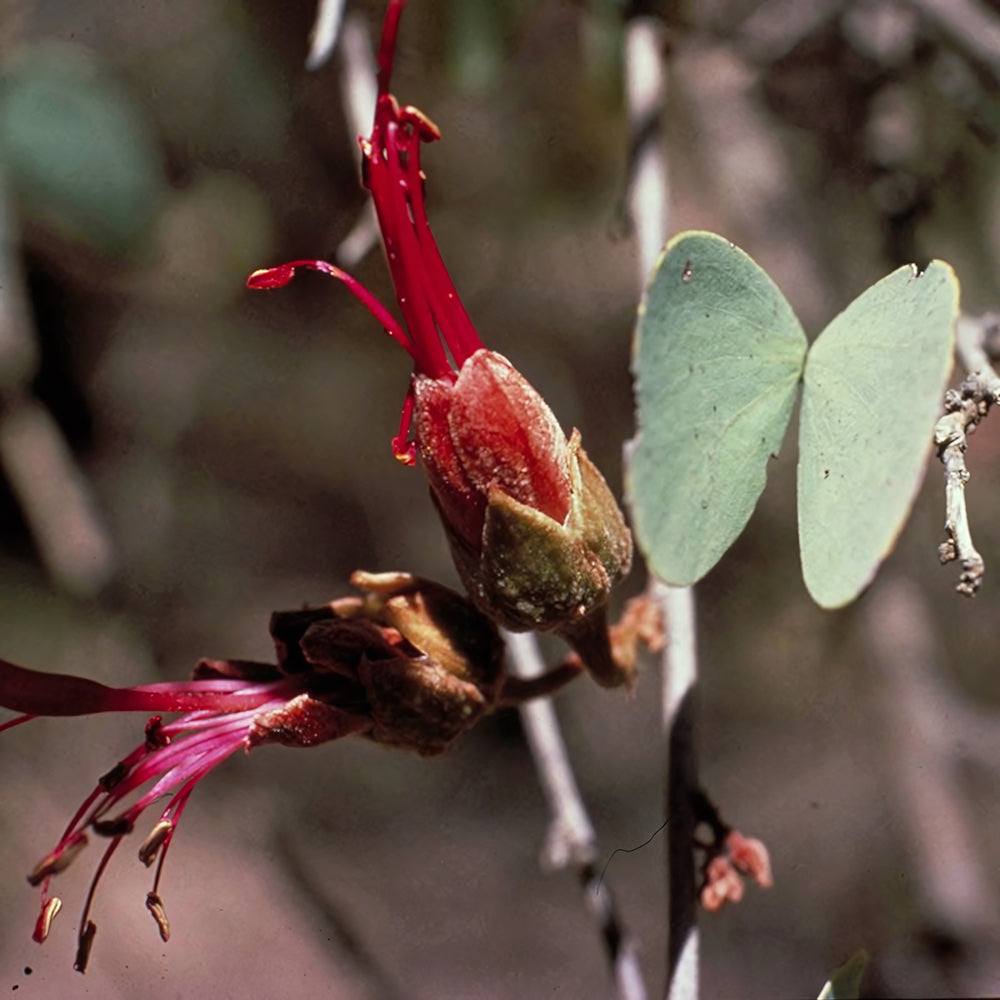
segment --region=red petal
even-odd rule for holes
[[[538,393],[506,358],[494,352],[484,350],[476,353],[462,366],[455,386],[449,419],[456,456],[468,480],[484,494],[493,483],[512,497],[563,524],[569,512],[571,487],[566,437],[551,410]]]

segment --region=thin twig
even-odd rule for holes
[[[344,12],[345,0],[319,0],[316,18],[310,36],[310,49],[306,62],[306,70],[315,70],[326,62],[337,43]]]
[[[938,455],[945,469],[946,537],[939,547],[939,554],[942,564],[959,559],[962,571],[956,591],[971,597],[979,590],[985,571],[985,562],[973,543],[966,504],[965,486],[970,477],[965,460],[968,437],[1000,397],[1000,378],[992,367],[984,346],[986,335],[997,328],[997,318],[989,315],[977,320],[962,316],[958,324],[957,351],[960,360],[969,373],[958,390],[948,390],[945,396],[945,413],[935,426],[934,437]]]
[[[668,737],[666,808],[670,821],[667,834],[668,871],[669,875],[667,993],[670,1000],[696,1000],[699,989],[698,939],[696,922],[695,815],[692,792],[697,786],[693,699],[697,678],[694,596],[690,588],[675,588],[654,580],[649,590],[667,624],[668,638],[663,657],[663,725]],[[649,17],[633,17],[627,22],[625,38],[625,91],[633,154],[628,205],[638,246],[640,287],[644,287],[668,233],[669,181],[659,124],[665,102],[664,31],[661,23]]]
[[[782,274],[782,285],[795,289],[796,312],[805,320],[826,314],[830,306],[829,255],[796,180],[791,156],[761,96],[761,73],[734,44],[691,39],[677,49],[672,80],[687,117],[685,158],[692,157],[702,176],[703,193],[712,199],[714,218],[724,220],[725,230],[738,244],[753,246],[753,257],[772,274]]]
[[[752,7],[749,14],[737,30],[741,49],[757,63],[762,65],[773,63],[786,55],[804,40],[820,32],[824,26],[843,12],[843,6],[840,0],[815,0],[806,4],[799,0],[768,0]]]
[[[697,920],[696,830],[698,823],[694,794],[698,786],[695,728],[695,696],[698,677],[694,596],[692,588],[676,588],[655,580],[651,587],[652,596],[661,608],[667,622],[668,639],[662,658],[663,692],[663,726],[668,735],[668,757],[666,807],[670,821],[667,837],[669,884],[669,920],[667,997],[671,1000],[697,1000],[699,992],[699,946]]]
[[[651,17],[634,17],[626,23],[624,62],[626,111],[631,143],[630,182],[628,205],[639,254],[640,284],[642,288],[662,249],[668,229],[669,183],[666,158],[663,153],[660,122],[665,100],[666,84],[663,61],[666,38],[662,23]]]
[[[372,121],[377,97],[376,65],[368,26],[361,14],[353,13],[346,17],[340,35],[341,64],[340,89],[348,130],[352,138],[366,133]],[[367,198],[353,227],[337,248],[336,261],[347,269],[353,267],[379,242],[379,232],[373,201]],[[358,156],[359,173],[361,160]]]
[[[542,857],[543,866],[552,870],[572,866],[576,872],[592,915],[597,924],[614,977],[619,1000],[644,1000],[646,994],[633,938],[618,915],[613,896],[606,877],[602,879],[596,867],[597,853],[595,832],[579,792],[551,700],[546,698],[524,703],[519,709],[527,740],[551,817]],[[527,679],[540,676],[546,669],[533,634],[506,633],[509,670],[514,676]]]

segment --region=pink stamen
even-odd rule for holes
[[[148,862],[158,853],[158,862],[152,896],[159,909],[157,919],[162,935],[167,925],[157,891],[166,852],[182,813],[197,783],[210,771],[247,744],[247,736],[257,715],[281,707],[302,688],[302,681],[284,680],[254,685],[238,680],[207,680],[190,684],[204,689],[197,705],[204,706],[207,700],[228,702],[235,698],[250,699],[252,706],[232,713],[202,708],[163,726],[155,716],[147,730],[147,739],[104,776],[77,810],[52,853],[42,860],[29,880],[41,886],[41,909],[35,930],[36,940],[43,940],[60,904],[47,895],[52,876],[63,869],[86,843],[88,829],[111,838],[91,881],[83,908],[75,967],[84,972],[96,927],[90,919],[98,885],[121,840],[131,832],[142,813],[157,799],[171,797],[160,818],[172,824]],[[176,685],[163,684],[135,692],[159,700],[177,697]],[[105,818],[131,794],[152,781],[152,785],[135,802],[115,817]],[[97,684],[99,696],[106,701],[109,693],[123,693]],[[5,673],[23,682],[24,675]]]
[[[91,680],[70,675],[34,671],[0,660],[0,705],[23,715],[2,725],[0,731],[27,721],[29,717],[45,716],[66,717],[117,711],[166,712],[188,712],[202,710],[233,712],[256,708],[285,690],[296,690],[295,682],[285,681],[253,685],[238,679],[226,679],[163,683],[127,688],[112,688]]]

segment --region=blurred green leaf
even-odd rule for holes
[[[630,461],[627,487],[639,545],[653,570],[671,585],[691,585],[710,570],[743,529],[765,485],[767,461],[779,449],[794,402],[806,350],[806,338],[787,301],[766,273],[745,253],[715,234],[689,231],[670,241],[657,265],[639,309],[633,363],[638,405],[638,431]]]
[[[819,995],[818,1000],[856,1000],[860,995],[861,981],[869,961],[869,956],[866,950],[862,949],[853,954],[850,959],[837,969],[828,981]]]
[[[448,59],[452,73],[461,88],[470,91],[486,92],[496,87],[504,61],[501,13],[496,3],[489,0],[452,0],[448,9],[449,16]]]
[[[155,216],[166,187],[161,155],[149,125],[127,89],[92,57],[79,48],[38,48],[24,52],[6,67],[0,83],[0,167],[23,209],[64,234],[110,252],[125,249],[143,235]]]
[[[828,325],[810,349],[805,367],[798,476],[798,519],[803,572],[810,594],[823,608],[837,608],[854,599],[870,580],[893,545],[920,485],[952,360],[955,323],[958,311],[958,282],[949,265],[936,260],[921,274],[913,266],[902,267],[868,289]]]

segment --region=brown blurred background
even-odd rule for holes
[[[243,290],[249,270],[295,257],[332,258],[364,209],[356,142],[341,105],[342,56],[305,71],[314,4],[224,0],[78,3],[6,0],[0,25],[0,657],[122,685],[183,677],[199,657],[269,658],[268,613],[343,594],[351,569],[404,569],[456,582],[420,473],[393,462],[390,451],[409,362],[342,286],[315,275],[267,295]],[[37,899],[22,877],[48,849],[97,777],[141,738],[142,717],[38,721],[0,739],[0,985],[23,996],[302,997],[605,998],[612,987],[573,875],[537,869],[547,818],[514,712],[498,712],[440,760],[426,761],[349,740],[307,752],[268,749],[229,762],[198,789],[170,853],[162,889],[174,936],[164,947],[143,905],[149,878],[126,843],[105,878],[94,915],[100,929],[86,979],[72,971],[76,919],[98,849],[94,844],[56,884],[67,905],[44,949],[29,941]],[[749,530],[700,588],[703,779],[727,820],[769,843],[778,885],[703,923],[704,997],[816,996],[830,970],[860,946],[873,953],[867,996],[956,996],[1000,992],[997,684],[993,638],[1000,525],[993,517],[1000,433],[987,421],[970,448],[972,525],[989,574],[974,602],[952,594],[958,571],[935,564],[944,504],[936,466],[879,581],[854,607],[832,615],[813,607],[799,578],[794,509],[794,435],[790,435]],[[958,269],[967,311],[997,304],[1000,4],[872,0],[650,5],[668,23],[670,87],[665,123],[674,230],[703,227],[731,237],[771,272],[813,335],[863,288],[901,263],[944,257]],[[622,5],[606,0],[412,0],[404,17],[393,91],[435,119],[445,139],[425,152],[430,218],[447,263],[485,342],[512,358],[620,489],[620,444],[633,433],[628,358],[638,287],[636,252],[620,210],[629,150],[621,90]],[[557,700],[604,853],[642,843],[664,820],[656,666],[648,662],[633,700],[581,680]],[[608,870],[654,995],[662,990],[665,938],[662,838],[614,858]],[[351,270],[387,303],[394,300],[378,246]],[[384,7],[366,0],[347,8],[377,33]]]

